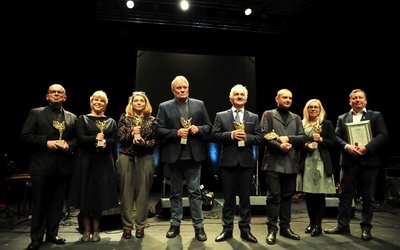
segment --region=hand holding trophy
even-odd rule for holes
[[[65,122],[60,122],[56,120],[53,121],[53,125],[57,130],[58,128],[59,134],[59,140],[56,142],[58,146],[63,147],[65,147],[65,143],[62,138],[63,133],[65,130]]]
[[[245,124],[244,120],[240,122],[236,121],[234,121],[233,124],[236,130],[240,129],[243,130],[245,129]],[[238,143],[238,147],[244,147],[245,145],[245,141],[243,140],[239,140]]]
[[[191,122],[192,118],[191,118],[187,120],[185,120],[182,116],[180,119],[181,124],[183,127],[183,128],[187,129],[191,126]],[[183,144],[187,144],[187,138],[181,138],[181,139],[180,143]]]
[[[99,128],[100,132],[100,133],[104,134],[104,130],[106,129],[106,122],[104,121],[96,120],[96,126]],[[104,140],[98,140],[97,143],[97,147],[102,148],[106,145],[105,144]]]
[[[312,129],[314,133],[315,136],[319,136],[317,137],[320,138],[320,135],[319,135],[322,131],[322,125],[321,125],[317,122],[316,124],[312,125]],[[311,144],[312,148],[316,149],[317,147],[318,149],[318,143],[315,141],[314,140]]]
[[[143,121],[143,118],[139,116],[134,116],[133,119],[133,123],[135,127],[133,130],[134,132],[134,140],[140,140],[141,138],[140,131],[140,127]]]
[[[272,131],[266,134],[266,135],[263,137],[269,141],[277,139],[279,136],[277,133],[276,134],[273,128]]]

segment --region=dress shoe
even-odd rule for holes
[[[305,230],[306,235],[307,234],[310,234],[313,230],[314,229],[314,225],[310,223]]]
[[[233,235],[232,231],[224,231],[220,233],[215,239],[216,242],[219,242],[224,241],[228,239],[233,237]]]
[[[246,232],[242,232],[240,237],[245,240],[252,243],[256,243],[258,242],[255,236],[252,235],[250,231]]]
[[[266,240],[267,244],[272,245],[276,243],[276,232],[271,232],[273,231],[269,232],[268,233]]]
[[[330,229],[326,229],[323,231],[327,234],[350,234],[350,229],[348,228],[341,228],[338,226],[336,226]]]
[[[42,242],[38,241],[34,241],[32,242],[28,245],[27,250],[37,250],[42,246]]]
[[[371,230],[372,229],[362,229],[361,239],[365,241],[368,241],[372,239]]]
[[[125,239],[130,239],[132,236],[132,228],[127,227],[127,228],[124,229],[122,237]]]
[[[322,229],[320,225],[316,225],[312,231],[311,233],[311,237],[316,237],[321,235],[322,233]]]
[[[173,238],[177,236],[178,234],[179,236],[180,231],[180,227],[178,226],[174,226],[172,224],[166,234],[166,237],[169,238]]]
[[[65,239],[58,236],[49,236],[51,237],[46,237],[46,240],[44,241],[48,242],[52,242],[54,244],[65,244]]]
[[[137,228],[135,233],[135,237],[138,238],[143,238],[144,236],[144,228]]]
[[[195,238],[199,241],[205,241],[207,240],[207,236],[205,232],[203,227],[199,228],[196,228],[195,231]]]
[[[280,235],[287,238],[295,240],[300,240],[300,236],[296,234],[289,228],[288,229],[280,230]]]

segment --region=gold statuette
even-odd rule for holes
[[[134,116],[133,118],[133,122],[134,126],[141,126],[141,125],[143,121],[143,117],[138,116]],[[135,133],[134,135],[134,139],[136,140],[140,140],[141,138],[140,131],[139,133]]]
[[[319,124],[319,123],[315,123],[317,124],[312,125],[312,129],[314,133],[318,133],[319,135],[322,131],[322,125]],[[314,141],[314,142],[311,143],[312,148],[314,148],[314,149],[318,148],[318,143]]]
[[[102,134],[104,134],[104,130],[106,129],[106,122],[104,121],[96,120],[96,125],[99,129]],[[103,148],[105,145],[104,140],[98,140],[97,142],[97,146]]]
[[[233,124],[236,130],[240,129],[244,130],[245,128],[245,124],[244,120],[241,122],[234,121]],[[238,143],[238,147],[244,147],[245,145],[245,141],[241,140],[239,140]]]
[[[277,139],[279,136],[273,129],[272,131],[268,133],[263,137],[269,141]]]
[[[53,121],[53,125],[57,130],[58,128],[59,134],[59,140],[57,142],[58,145],[62,147],[66,146],[65,145],[64,141],[62,139],[63,132],[65,131],[65,122],[60,122],[56,120]]]
[[[191,126],[191,122],[192,118],[191,118],[187,120],[185,120],[182,116],[180,119],[181,124],[183,127],[183,128],[187,129]],[[179,143],[183,144],[187,144],[187,138],[181,138],[181,142]]]

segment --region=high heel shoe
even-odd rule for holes
[[[90,238],[90,232],[84,232],[81,238],[81,241],[84,242],[89,242]]]
[[[100,241],[101,238],[100,237],[99,232],[94,232],[92,236],[91,242],[92,240],[92,242],[96,242]]]

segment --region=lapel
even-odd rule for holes
[[[353,118],[352,111],[351,111],[349,112],[348,112],[346,117],[345,118],[345,123],[352,123],[353,122]]]
[[[361,118],[361,121],[370,120],[370,112],[366,112],[364,113],[363,114]]]

